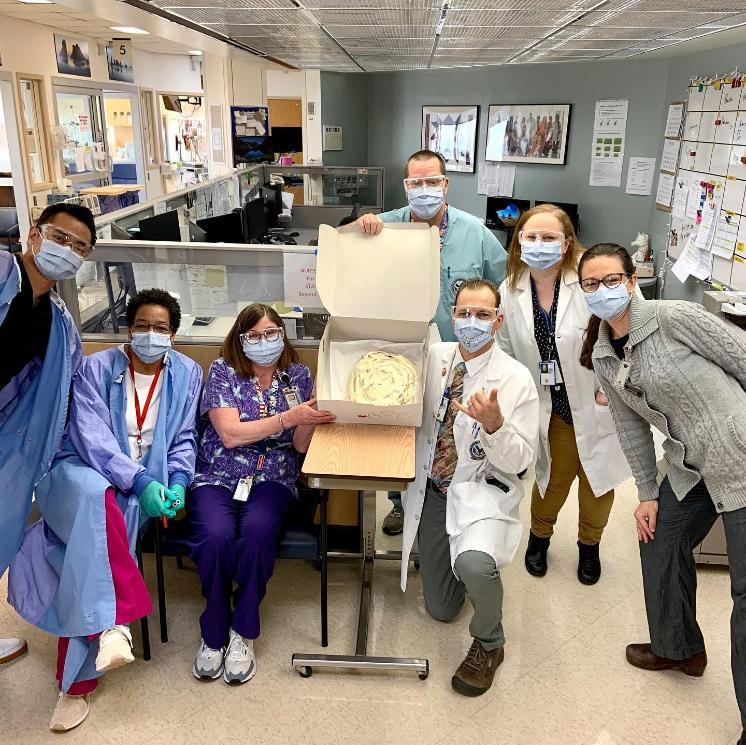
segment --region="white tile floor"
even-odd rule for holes
[[[263,633],[256,645],[259,673],[249,684],[231,689],[220,681],[204,684],[193,679],[190,669],[199,638],[197,619],[202,605],[195,574],[167,562],[170,641],[163,646],[157,638],[157,616],[152,620],[153,657],[109,674],[94,695],[90,717],[79,729],[61,736],[68,743],[147,745],[207,743],[402,744],[416,741],[442,745],[465,744],[550,745],[731,745],[737,741],[741,729],[729,668],[729,583],[726,569],[700,569],[700,619],[708,644],[709,664],[704,678],[694,679],[675,672],[651,673],[629,667],[624,658],[625,643],[647,640],[636,539],[631,515],[636,499],[630,483],[621,488],[602,547],[604,574],[597,587],[583,587],[575,578],[577,554],[574,531],[578,509],[570,497],[552,543],[550,572],[545,579],[533,579],[522,568],[523,545],[515,562],[504,571],[506,658],[489,693],[477,699],[463,698],[450,690],[450,677],[470,645],[468,609],[452,624],[438,624],[424,613],[417,574],[412,572],[408,594],[399,592],[397,563],[377,563],[369,649],[381,654],[429,657],[432,675],[424,683],[412,674],[372,674],[317,671],[311,679],[301,679],[290,666],[291,652],[319,652],[318,575],[308,563],[280,561],[262,610]],[[0,604],[0,635],[26,635],[31,652],[0,671],[0,743],[50,742],[47,726],[56,697],[54,677],[55,640],[22,623],[6,603]],[[330,653],[348,653],[354,647],[359,587],[357,565],[337,562],[330,568]],[[396,546],[398,540],[381,536],[379,547]],[[148,586],[155,587],[152,562],[147,567]],[[386,514],[389,502],[379,497],[379,516]]]

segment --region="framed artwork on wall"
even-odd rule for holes
[[[432,150],[440,154],[445,159],[447,171],[470,173],[474,173],[476,158],[476,149],[479,106],[422,106],[422,148]]]
[[[63,34],[54,34],[54,42],[58,73],[87,77],[91,77],[90,57],[88,41],[67,36]]]
[[[488,113],[488,129],[485,160],[490,161],[543,164],[550,165],[564,165],[566,161],[566,150],[570,119],[571,104],[548,104],[534,105],[520,104],[518,105],[490,105]]]

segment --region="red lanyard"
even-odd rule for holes
[[[134,367],[130,360],[129,369],[133,383],[136,421],[138,433],[136,442],[138,447],[138,458],[142,458],[142,429],[146,419],[148,412],[161,372],[163,368],[163,364],[160,365],[152,381],[145,403],[144,407],[141,411],[138,393],[136,385]]]

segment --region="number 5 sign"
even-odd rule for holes
[[[114,81],[134,83],[134,74],[132,48],[132,44],[130,39],[113,39],[106,48],[108,71],[109,79]]]

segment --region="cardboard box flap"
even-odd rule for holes
[[[434,317],[438,305],[440,290],[440,263],[439,230],[421,223],[386,223],[381,233],[375,236],[365,235],[355,223],[339,229],[326,225],[320,225],[317,261],[316,286],[324,306],[332,316],[386,320],[408,320],[428,322]]]

